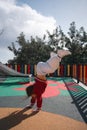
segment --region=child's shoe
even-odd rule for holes
[[[37,108],[32,111],[34,112],[38,112],[42,109],[41,108]]]
[[[27,105],[26,108],[27,109],[31,109],[32,108],[34,104],[29,104],[31,105]]]
[[[58,54],[59,57],[63,58],[64,56],[71,55],[71,52],[68,50],[58,50],[57,54]]]

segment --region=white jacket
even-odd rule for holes
[[[66,50],[58,50],[57,54],[56,54],[52,52],[51,55],[50,59],[49,59],[45,62],[39,62],[37,65],[37,75],[44,75],[55,72],[56,69],[58,69],[59,63],[60,63],[62,58],[67,55],[70,55],[72,53],[70,51]]]
[[[37,75],[44,75],[55,72],[55,71],[58,67],[61,60],[57,55],[57,54],[53,56],[52,55],[50,59],[45,62],[39,62],[37,65]]]

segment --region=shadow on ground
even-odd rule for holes
[[[17,125],[24,120],[32,116],[33,116],[39,112],[31,112],[30,114],[26,114],[23,112],[25,112],[30,109],[24,108],[23,110],[15,111],[7,116],[1,119],[0,120],[0,130],[9,130],[13,127]]]
[[[73,104],[74,102],[76,106],[83,119],[85,122],[86,124],[87,122],[87,91],[83,88],[77,84],[73,81],[74,82],[68,82],[67,79],[65,79],[63,80],[71,96],[73,100]],[[70,88],[73,88],[75,90],[76,88],[77,91],[73,91],[72,89],[72,92]]]

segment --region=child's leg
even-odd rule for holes
[[[30,105],[28,105],[25,107],[29,109],[33,107],[36,101],[36,95],[34,93],[31,97],[31,99],[30,103],[31,101]]]
[[[37,108],[32,111],[37,112],[39,112],[41,110],[42,104],[42,95],[37,95]]]
[[[42,95],[37,95],[37,108],[41,109],[42,105]]]
[[[34,93],[31,98],[31,105],[33,106],[35,104],[36,100],[36,95]]]

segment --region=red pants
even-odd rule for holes
[[[47,85],[47,81],[46,80],[42,80],[38,78],[35,77],[35,81],[34,85],[33,94],[37,95],[36,96],[36,98],[32,97],[31,100],[31,104],[34,104],[37,100],[37,107],[40,108],[42,107],[42,94],[43,94],[45,90]]]

